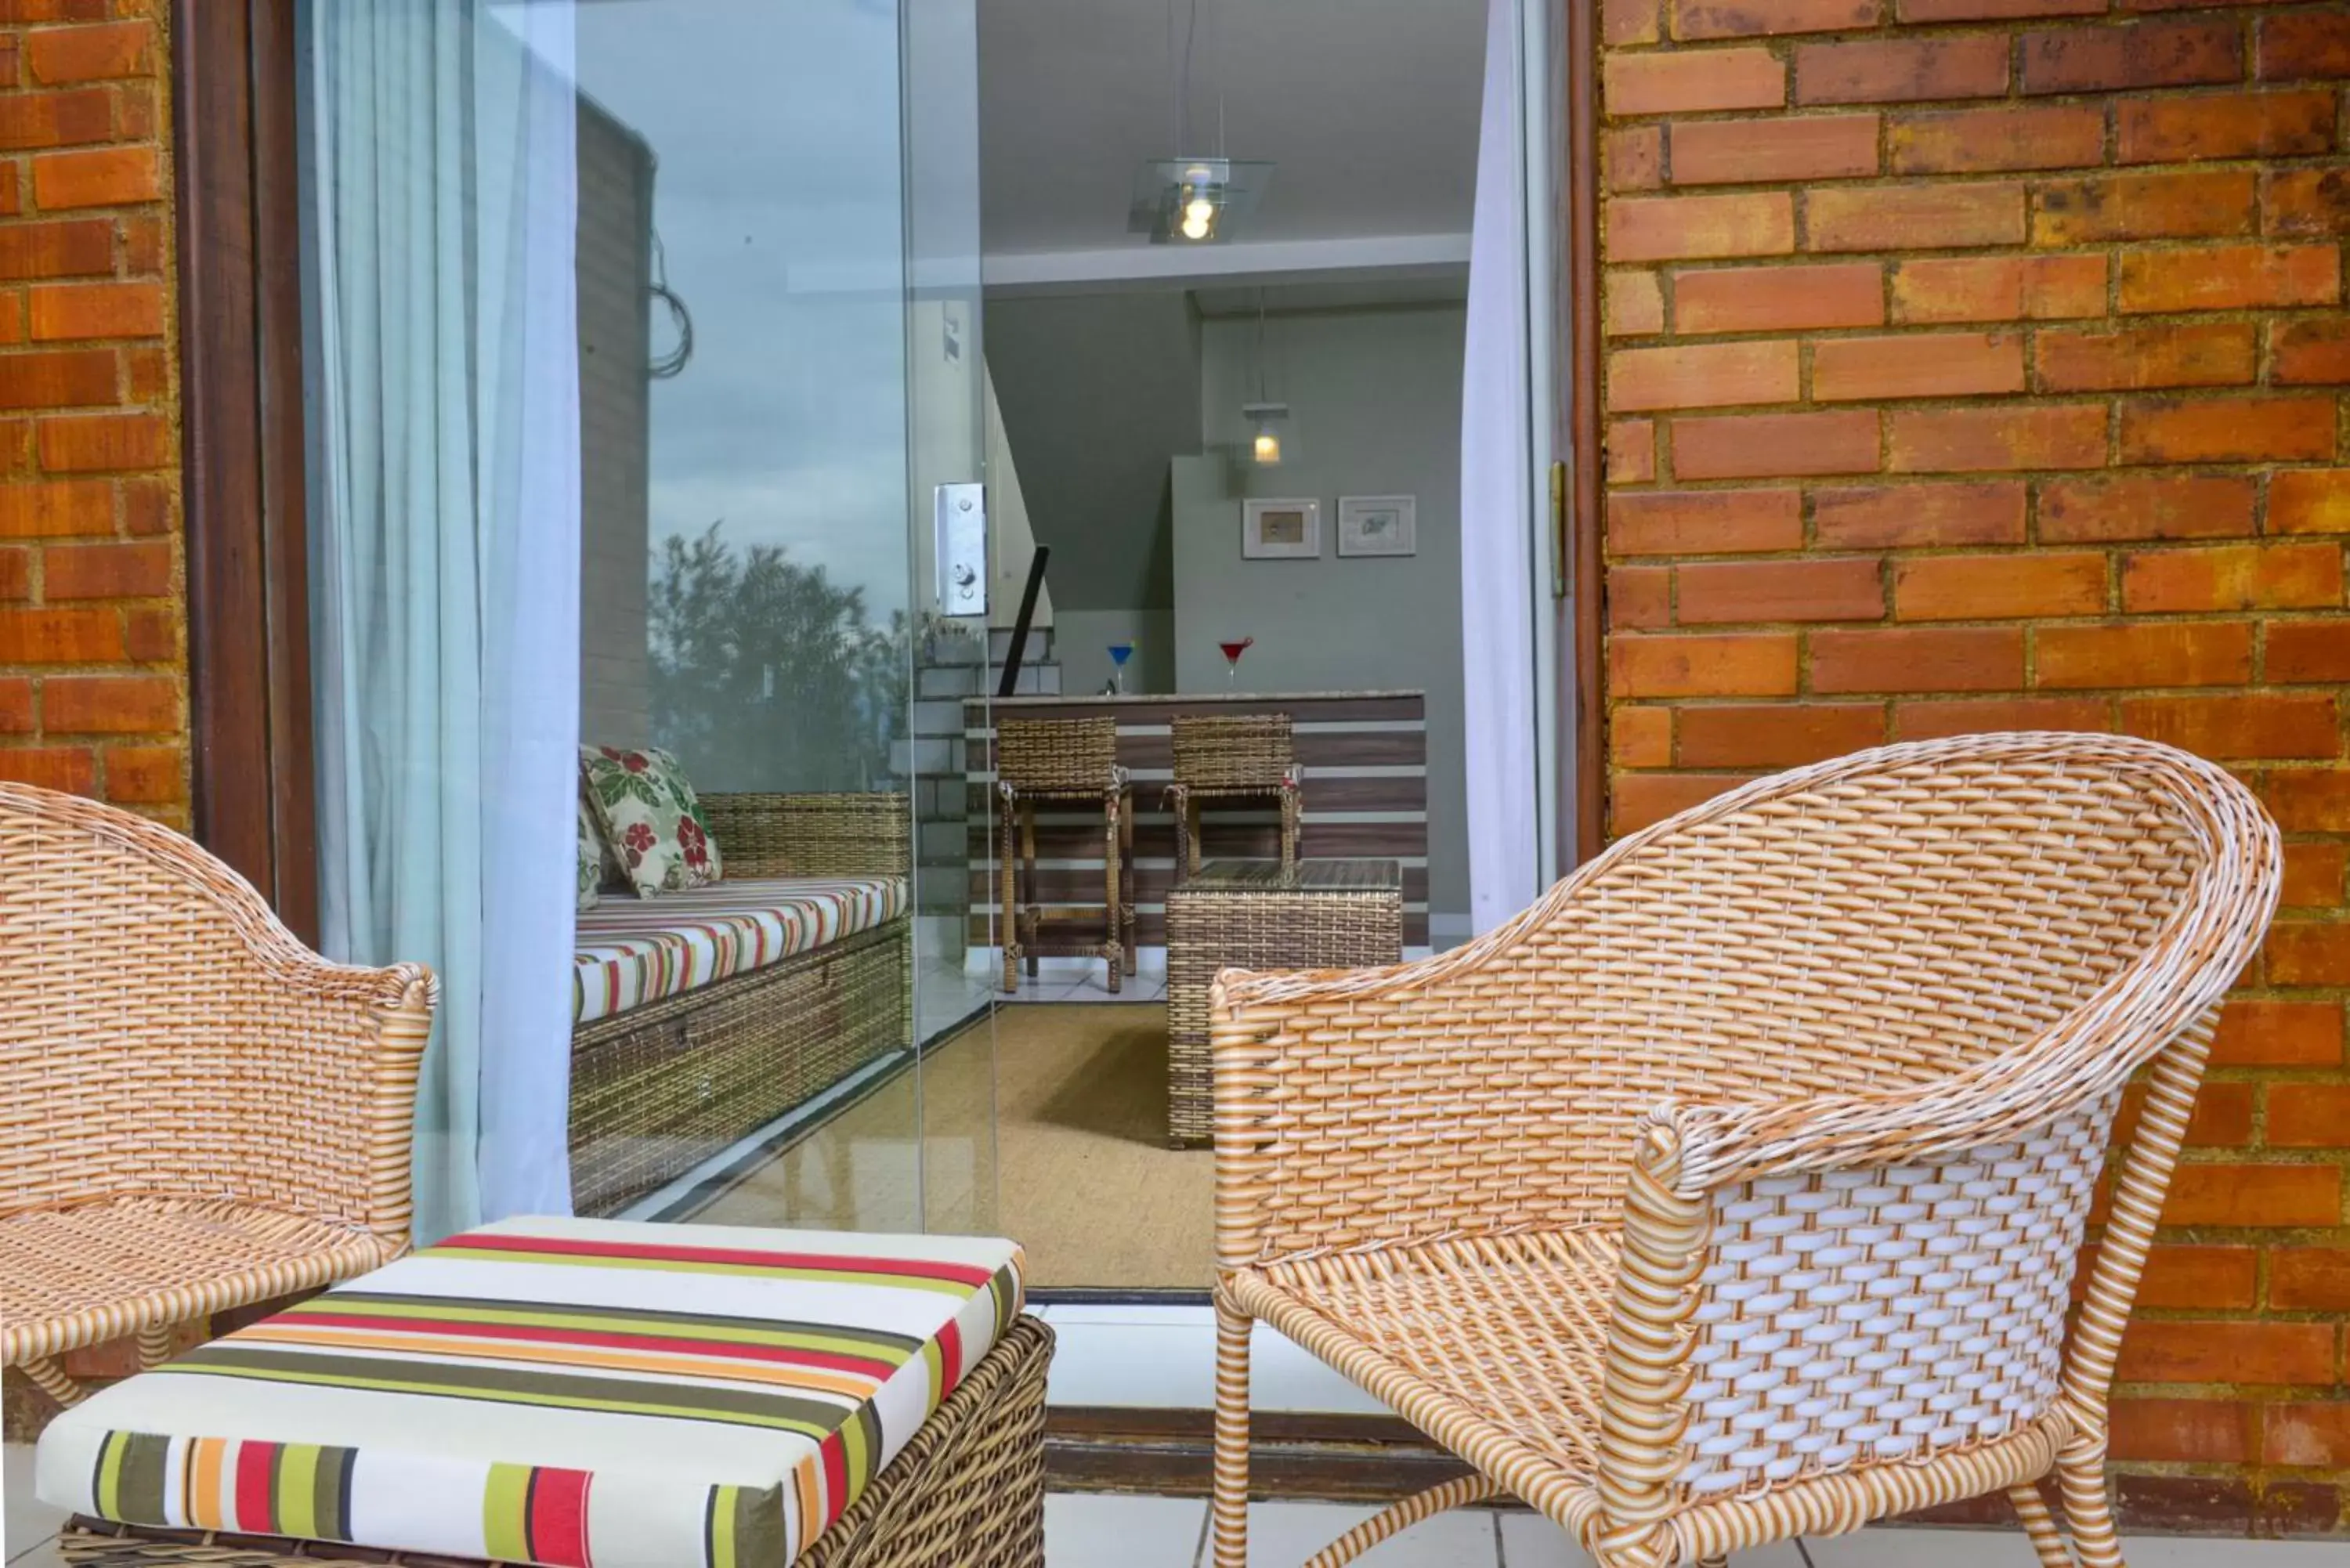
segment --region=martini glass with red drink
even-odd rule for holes
[[[1218,646],[1228,662],[1228,690],[1236,691],[1238,665],[1243,654],[1253,645],[1253,637],[1221,641]]]

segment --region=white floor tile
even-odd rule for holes
[[[1566,1534],[1545,1518],[1526,1512],[1508,1512],[1501,1516],[1502,1556],[1503,1568],[1592,1568],[1593,1559],[1571,1542]],[[1786,1544],[1733,1556],[1733,1568],[1804,1568],[1803,1559],[1794,1545]],[[1884,1568],[1900,1560],[1907,1568],[1906,1560],[1885,1559]]]
[[[1192,1568],[1203,1536],[1207,1505],[1204,1500],[1098,1494],[1053,1494],[1046,1500],[1046,1568]]]
[[[1058,1000],[1064,1002],[1116,1003],[1135,1000],[1143,991],[1139,983],[1140,977],[1120,977],[1120,988],[1115,994],[1109,991],[1106,976],[1099,972],[1076,979]]]
[[[1544,1516],[1513,1512],[1500,1516],[1503,1568],[1591,1568],[1592,1560],[1571,1542],[1566,1534]]]
[[[1904,1568],[2032,1568],[2039,1562],[2020,1527],[2012,1532],[1991,1530],[1869,1530],[1834,1538],[1807,1538],[1805,1545],[1816,1568],[1877,1568],[1887,1563],[1900,1563]]]
[[[1877,1568],[1895,1563],[1906,1568],[2034,1568],[2038,1561],[2020,1528],[1976,1530],[1871,1529],[1842,1537],[1808,1539],[1805,1543],[1815,1568]],[[2124,1556],[2132,1568],[2350,1568],[2350,1543],[2336,1542],[2255,1542],[2225,1539],[2165,1536],[2131,1538],[2124,1542]]]
[[[1215,1350],[1211,1307],[1069,1305],[1056,1308],[1052,1320],[1059,1338],[1049,1378],[1048,1398],[1053,1405],[1193,1408],[1212,1407]],[[1267,1324],[1258,1323],[1252,1335],[1251,1405],[1254,1409],[1382,1414],[1388,1407]]]
[[[5,1479],[5,1489],[0,1490],[0,1541],[5,1541],[5,1562],[15,1565],[52,1540],[66,1517],[64,1511],[38,1502],[33,1496],[34,1448],[28,1444],[9,1443],[0,1456],[0,1479]]]
[[[1357,1561],[1375,1568],[1494,1568],[1499,1561],[1493,1515],[1485,1510],[1457,1511],[1429,1520],[1380,1544]],[[1249,1557],[1252,1568],[1296,1568],[1357,1523],[1376,1514],[1377,1509],[1334,1504],[1253,1503],[1249,1510]]]
[[[2244,1542],[2206,1538],[2168,1537],[2126,1540],[2125,1556],[2131,1568],[2344,1568],[2350,1563],[2350,1542]]]

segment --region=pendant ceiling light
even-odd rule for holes
[[[1251,431],[1251,462],[1259,467],[1279,466],[1284,461],[1290,410],[1286,402],[1269,400],[1266,394],[1265,324],[1264,291],[1259,287],[1255,361],[1257,387],[1255,400],[1243,404],[1242,414]]]
[[[1224,153],[1222,99],[1218,95],[1215,153],[1146,160],[1138,172],[1129,215],[1129,232],[1148,234],[1153,244],[1213,244],[1227,240],[1236,222],[1253,211],[1270,182],[1274,164],[1268,161],[1232,160]],[[1189,0],[1189,14],[1178,53],[1175,0],[1170,0],[1169,25],[1173,100],[1170,127],[1178,151],[1192,143],[1189,119],[1193,57],[1197,41],[1199,0]]]

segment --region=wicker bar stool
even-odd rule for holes
[[[1107,717],[1077,720],[1002,720],[995,733],[1004,992],[1016,992],[1022,961],[1034,977],[1040,956],[1101,957],[1107,963],[1107,989],[1114,994],[1135,967],[1132,825],[1128,774],[1116,761],[1117,722]],[[1103,822],[1104,904],[1098,928],[1091,916],[1048,912],[1042,897],[1035,861],[1035,814],[1040,804],[1098,809]]]
[[[1174,781],[1166,798],[1177,822],[1179,877],[1197,873],[1201,864],[1201,805],[1207,802],[1275,801],[1281,815],[1280,863],[1287,870],[1296,864],[1302,812],[1302,772],[1295,761],[1292,721],[1287,713],[1239,716],[1177,716],[1171,723]]]
[[[2258,946],[2280,895],[2279,835],[2251,794],[2219,766],[2156,742],[2096,734],[1980,734],[1878,749],[1747,784],[1617,843],[1513,921],[1451,953],[1386,969],[1221,976],[1211,992],[1218,1334],[1213,1528],[1217,1568],[1245,1563],[1251,1320],[1263,1319],[1465,1459],[1472,1470],[1365,1521],[1312,1563],[1332,1568],[1433,1511],[1509,1492],[1544,1513],[1606,1568],[1670,1568],[1968,1498],[2005,1494],[2045,1568],[2123,1568],[2105,1472],[2108,1394],[2119,1345],[2208,1058],[2222,997]],[[2102,1239],[2085,1262],[2081,1248],[2111,1146],[2118,1154]],[[2145,1069],[2143,1107],[2118,1118],[2125,1085]]]

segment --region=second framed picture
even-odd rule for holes
[[[1341,496],[1338,504],[1338,555],[1342,556],[1409,556],[1416,555],[1416,497],[1412,495]]]
[[[1321,512],[1318,499],[1251,499],[1243,502],[1243,552],[1244,558],[1318,558],[1321,554]]]

